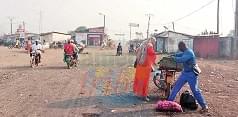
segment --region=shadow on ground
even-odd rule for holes
[[[37,67],[33,68],[29,65],[24,65],[26,66],[12,66],[4,67],[0,67],[0,69],[13,70],[18,70],[22,71],[27,70],[54,70],[67,69],[67,67],[65,66],[50,66],[40,65]]]
[[[0,69],[13,70],[17,70],[15,69],[20,70],[27,70],[31,69],[30,65],[28,66],[24,65],[26,66],[12,66],[4,67],[0,67]]]
[[[106,117],[123,116],[149,116],[164,115],[168,115],[168,113],[159,113],[155,111],[153,104],[155,104],[157,100],[158,102],[158,97],[150,97],[150,102],[145,102],[139,98],[133,95],[133,93],[121,93],[119,94],[115,94],[107,96],[99,96],[85,97],[73,99],[65,100],[61,101],[53,102],[48,105],[48,108],[70,109],[75,108],[81,108],[85,107],[86,108],[95,106],[96,107],[100,107],[100,109],[104,111],[103,112],[97,113],[89,113],[83,112],[83,116],[95,117],[102,116]],[[145,104],[147,104],[151,107],[144,107]],[[117,111],[117,109],[121,109],[124,111]],[[115,112],[111,110],[116,109]],[[169,115],[171,115],[170,112]]]
[[[61,101],[51,103],[47,106],[50,108],[62,108],[60,109],[76,108],[85,107],[95,105],[99,105],[104,106],[108,108],[120,108],[133,106],[141,104],[142,104],[146,103],[141,99],[135,96],[134,95],[134,94],[130,92],[131,93],[126,93],[114,94],[107,96],[98,96],[84,97],[80,98],[72,99]],[[150,97],[151,101],[147,103],[155,103],[158,99],[158,97]]]
[[[12,50],[12,52],[17,53],[23,54],[27,54],[27,51],[25,50]]]

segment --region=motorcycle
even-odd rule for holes
[[[129,54],[134,54],[136,51],[133,45],[130,45],[129,50]]]
[[[153,81],[156,87],[163,92],[164,92],[164,95],[167,99],[169,95],[174,84],[175,80],[175,75],[176,71],[174,70],[163,70],[159,69],[155,71],[154,72]]]
[[[31,54],[32,54],[30,63],[32,68],[37,67],[38,66],[40,61],[40,57],[38,53],[36,52],[31,52]]]
[[[176,64],[178,63],[174,62],[172,58],[168,57],[163,57],[158,64],[159,66],[151,71],[155,74],[153,74],[153,81],[155,85],[159,90],[163,92],[165,97],[168,98],[168,97],[175,82],[176,74],[177,72],[181,72],[183,68],[181,64]]]
[[[67,66],[68,69],[71,69],[74,65],[76,68],[77,64],[77,60],[74,60],[76,59],[72,56],[74,55],[66,55],[66,59],[65,59]]]
[[[122,56],[122,50],[118,50],[116,54],[116,56]]]
[[[137,51],[133,48],[130,48],[129,50],[129,54],[133,54]]]

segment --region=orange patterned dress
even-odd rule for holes
[[[144,64],[142,65],[137,64],[135,75],[135,77],[133,89],[134,93],[136,96],[145,97],[148,95],[148,89],[150,77],[152,68],[151,67],[155,62],[156,56],[155,52],[153,48],[153,46],[147,46],[147,51],[146,55],[147,54],[145,58]]]

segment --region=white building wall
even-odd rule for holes
[[[168,53],[173,53],[178,51],[178,44],[180,41],[184,41],[186,43],[187,47],[193,49],[193,39],[190,37],[175,33],[169,33],[169,37],[168,40],[165,45],[168,47],[165,47]]]
[[[52,34],[49,34],[41,36],[41,41],[45,40],[46,43],[48,43],[52,42],[53,35]]]
[[[53,41],[58,42],[59,41],[60,42],[65,41],[71,38],[71,35],[67,35],[63,34],[53,33],[52,42],[55,42]]]

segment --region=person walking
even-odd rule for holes
[[[181,52],[182,53],[179,53],[175,54],[174,59],[177,63],[183,63],[183,66],[184,68],[181,74],[178,79],[175,83],[175,85],[172,90],[170,95],[168,98],[169,101],[174,101],[176,97],[177,94],[184,85],[186,83],[188,83],[192,91],[195,98],[200,105],[202,107],[201,112],[206,112],[208,111],[208,107],[206,102],[199,88],[198,79],[198,75],[195,74],[193,67],[193,65],[196,65],[196,58],[194,53],[192,49],[188,48],[184,42],[179,42],[178,47]]]

